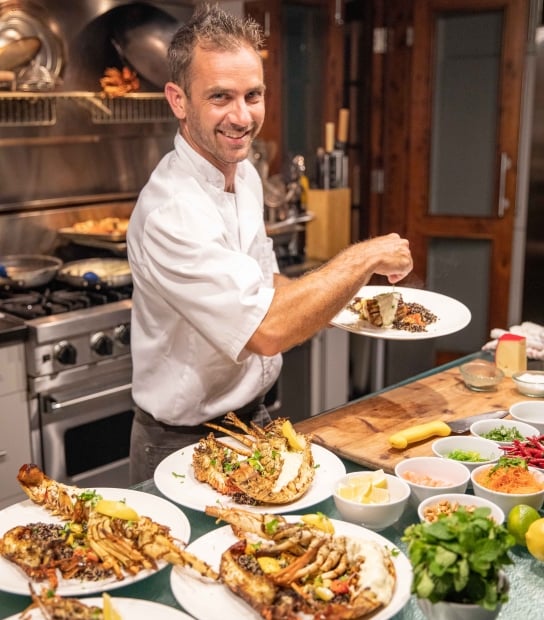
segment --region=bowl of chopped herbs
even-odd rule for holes
[[[479,465],[497,462],[503,452],[496,442],[476,436],[452,435],[434,441],[431,447],[435,455],[442,458],[454,460],[461,462],[471,471]]]
[[[513,563],[508,551],[515,545],[515,540],[506,527],[489,518],[490,509],[482,506],[470,511],[460,506],[456,511],[432,521],[424,521],[409,525],[403,532],[402,540],[407,546],[407,554],[413,569],[412,593],[417,596],[419,606],[427,618],[446,620],[457,618],[486,620],[497,616],[503,603],[508,600],[508,581],[504,572],[504,567]]]
[[[499,445],[510,445],[516,440],[523,441],[528,438],[539,435],[537,428],[526,423],[520,421],[509,419],[493,420],[492,418],[475,422],[471,425],[470,430],[471,435],[481,437],[495,442]]]

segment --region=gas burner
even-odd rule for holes
[[[9,299],[0,301],[0,309],[6,312],[24,319],[30,319],[42,316],[46,316],[48,313],[41,303],[42,299],[39,293],[28,293],[26,294],[20,294],[12,295]]]
[[[65,307],[66,311],[71,310],[76,310],[92,306],[91,301],[86,293],[80,291],[66,290],[52,291],[48,296],[48,304],[55,305],[60,308]],[[62,309],[57,311],[62,312]]]
[[[132,285],[117,288],[83,289],[69,287],[58,281],[52,281],[45,287],[28,290],[23,290],[4,287],[0,289],[0,310],[24,319],[31,319],[74,311],[104,305],[131,298],[132,292]]]

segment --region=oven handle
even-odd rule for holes
[[[123,392],[130,391],[132,386],[131,383],[122,385],[97,392],[94,392],[90,395],[86,395],[62,402],[54,401],[50,401],[50,407],[52,411],[60,411],[64,408],[88,402],[103,397],[109,396]]]

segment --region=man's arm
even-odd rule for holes
[[[352,245],[319,268],[299,278],[291,280],[279,275],[275,276],[275,293],[268,312],[246,345],[250,351],[264,355],[272,355],[286,350],[306,340],[328,325],[331,319],[345,306],[361,287],[365,285],[373,274],[385,275],[392,284],[400,281],[411,271],[413,264],[408,241],[399,237],[396,232]]]

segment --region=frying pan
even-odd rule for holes
[[[75,261],[64,264],[58,273],[57,278],[73,286],[81,288],[95,288],[97,289],[106,287],[113,288],[125,286],[132,283],[132,277],[129,264],[126,259],[111,258],[96,258]]]
[[[41,47],[41,40],[37,37],[24,37],[10,42],[0,47],[0,70],[12,70],[27,64],[37,55]]]
[[[175,19],[163,11],[149,6],[135,4],[132,12],[125,14],[122,27],[118,27],[111,37],[111,41],[121,58],[127,62],[139,75],[155,86],[162,89],[165,83],[170,79],[167,61],[167,51],[171,40],[179,24]]]
[[[47,283],[54,278],[60,267],[64,264],[61,260],[54,257],[42,255],[10,255],[0,256],[0,284],[7,285],[14,285],[20,288],[33,288]]]

